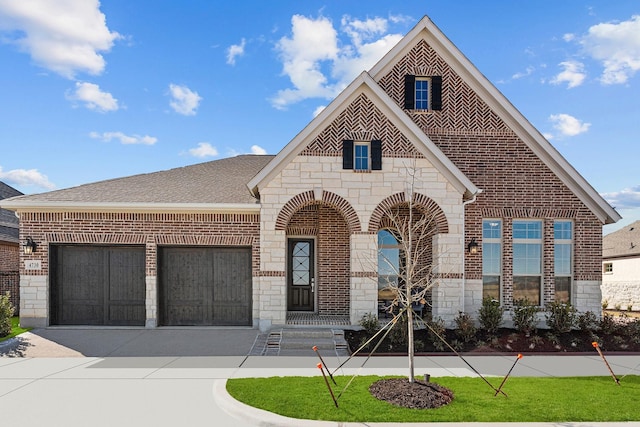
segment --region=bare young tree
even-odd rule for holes
[[[399,254],[399,262],[391,258],[384,250],[378,249],[378,270],[386,271],[391,273],[378,278],[379,283],[384,283],[383,290],[393,298],[388,309],[406,309],[408,354],[409,364],[409,382],[415,382],[414,369],[414,307],[426,307],[430,302],[431,291],[437,283],[437,277],[433,260],[432,238],[438,232],[435,214],[426,207],[416,203],[414,190],[416,168],[409,169],[409,180],[405,194],[406,202],[386,209],[382,218],[381,226],[393,235],[398,244]]]

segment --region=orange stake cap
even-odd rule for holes
[[[524,356],[522,354],[518,354],[517,358],[520,359]]]
[[[317,346],[314,346],[312,347],[313,351],[317,351],[318,347],[317,349]]]
[[[322,363],[318,363],[317,366],[319,369],[322,369]]]
[[[592,345],[595,349],[596,348],[598,347],[598,343],[594,341],[593,343],[592,341]]]

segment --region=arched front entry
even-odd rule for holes
[[[315,200],[313,192],[300,194],[294,199],[299,201],[298,206],[285,205],[278,218],[278,226],[285,230],[287,256],[286,275],[287,297],[287,312],[303,311],[326,315],[348,316],[350,309],[350,235],[354,229],[359,230],[360,226],[354,211],[350,216],[351,206],[333,193],[324,192],[321,200]]]

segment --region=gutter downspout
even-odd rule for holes
[[[463,304],[462,308],[464,313],[466,306],[466,299],[465,297],[466,283],[465,247],[466,237],[465,225],[466,221],[465,214],[466,210],[466,206],[476,201],[478,195],[482,193],[484,189],[478,189],[471,199],[463,202],[463,217],[462,230],[463,240],[462,263],[462,300]]]

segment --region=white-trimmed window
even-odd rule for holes
[[[513,239],[513,301],[527,299],[530,303],[540,306],[542,303],[542,221],[536,220],[514,220],[512,233]]]
[[[405,91],[404,108],[408,110],[427,111],[433,111],[442,110],[442,76],[427,76],[405,75]]]
[[[354,170],[362,171],[366,171],[370,170],[370,142],[355,141],[354,144]]]
[[[482,227],[482,246],[483,290],[483,299],[490,298],[500,301],[501,296],[502,248],[502,221],[498,219],[484,219]]]
[[[363,141],[343,140],[343,169],[348,169],[356,171],[373,171],[382,169],[382,140]]]
[[[572,276],[573,268],[573,222],[566,220],[558,220],[554,222],[554,269],[555,297],[556,301],[571,303]]]

